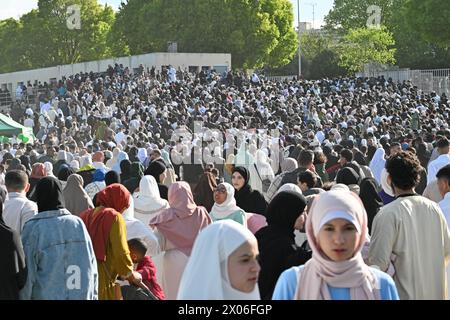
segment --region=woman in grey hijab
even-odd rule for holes
[[[68,177],[66,186],[63,191],[63,195],[66,209],[70,211],[74,215],[79,216],[81,212],[94,207],[93,203],[91,199],[86,192],[83,187],[84,180],[80,175],[76,174],[72,174]]]

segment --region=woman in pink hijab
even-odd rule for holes
[[[309,245],[313,251],[312,258],[305,265],[294,267],[283,272],[279,278],[272,299],[277,300],[290,300],[294,299],[307,300],[399,300],[398,294],[393,280],[389,275],[377,269],[368,266],[364,263],[361,253],[367,234],[367,214],[361,201],[356,194],[349,191],[339,190],[333,190],[316,196],[306,221],[306,231]]]
[[[157,229],[156,235],[158,236],[161,251],[165,252],[162,259],[162,263],[157,270],[160,269],[162,274],[160,276],[162,286],[168,300],[174,300],[176,298],[181,277],[191,252],[195,239],[201,230],[211,223],[211,219],[206,209],[195,204],[190,186],[185,182],[176,182],[169,187],[168,196],[168,200],[170,208],[166,209],[149,221],[150,226]],[[155,259],[155,264],[159,264],[158,259]]]

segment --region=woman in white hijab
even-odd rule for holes
[[[116,148],[113,149],[113,155],[111,159],[110,159],[106,162],[106,166],[109,168],[112,168],[116,163],[118,159],[118,154],[119,156],[120,149],[116,147]]]
[[[211,224],[200,232],[194,244],[193,250],[183,274],[177,296],[177,300],[260,300],[257,283],[260,267],[256,259],[258,252],[257,240],[251,232],[246,228],[232,220],[223,220]]]
[[[44,163],[45,168],[46,170],[47,176],[51,176],[55,177],[53,173],[53,164],[50,162],[48,161]]]
[[[159,191],[158,186],[154,177],[149,175],[147,175],[141,178],[139,186],[139,191],[133,194],[135,212],[134,217],[141,221],[147,226],[150,220],[150,219],[156,215],[164,209],[170,208],[167,200],[161,198]]]
[[[378,148],[375,153],[370,163],[369,167],[372,172],[374,177],[380,186],[382,183],[382,176],[381,178],[382,170],[384,169],[386,161],[385,158],[385,150],[382,148]]]
[[[250,181],[249,183],[253,190],[257,190],[263,195],[267,192],[269,187],[271,183],[275,177],[273,170],[268,160],[268,158],[265,152],[259,149],[256,153],[256,162],[249,167],[250,175]]]
[[[211,210],[210,215],[213,221],[217,221],[225,219],[230,219],[235,221],[247,227],[246,219],[246,215],[244,210],[237,206],[236,201],[234,195],[235,190],[233,186],[228,183],[224,182],[219,184],[214,191],[214,200],[215,202]]]

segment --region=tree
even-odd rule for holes
[[[344,31],[348,31],[355,28],[362,28],[367,26],[367,22],[371,20],[370,18],[374,13],[374,11],[367,12],[370,6],[378,6],[380,9],[380,21],[381,25],[390,26],[390,22],[393,15],[395,15],[395,10],[394,10],[396,3],[402,3],[406,0],[372,0],[368,2],[357,0],[335,0],[333,8],[325,18],[326,26],[327,29],[341,29]]]
[[[372,62],[382,64],[395,63],[395,59],[394,57],[396,50],[391,48],[395,43],[392,35],[385,26],[379,29],[371,28],[364,28],[352,29],[344,36],[339,49],[339,65],[345,68],[350,72],[357,72],[362,70],[365,64]]]
[[[10,72],[12,70],[19,69],[21,66],[21,57],[23,53],[17,45],[17,39],[21,31],[22,26],[20,22],[14,19],[8,19],[6,20],[0,21],[0,73]]]
[[[421,0],[408,0],[406,3],[406,14],[405,16],[412,27],[419,31],[423,39],[429,42],[434,43],[443,48],[450,48],[450,1],[434,0],[429,0],[425,1]]]
[[[177,42],[179,50],[183,52],[219,52],[232,53],[233,67],[256,68],[268,64],[277,66],[287,64],[294,56],[297,46],[297,38],[293,26],[292,4],[287,0],[225,0],[221,1],[213,0],[129,0],[121,9],[115,22],[114,29],[117,34],[117,39],[122,39],[129,48],[131,54],[139,54],[155,51],[166,51],[168,42]]]

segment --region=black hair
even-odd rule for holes
[[[147,246],[144,241],[140,238],[134,238],[129,240],[128,241],[129,250],[130,249],[134,250],[143,255],[144,257],[147,251]]]
[[[340,153],[340,155],[341,157],[346,159],[349,163],[350,162],[353,160],[353,154],[351,150],[347,149],[343,149]]]
[[[446,179],[449,186],[450,186],[450,164],[447,164],[447,165],[443,167],[437,172],[436,177],[438,179]]]
[[[406,151],[402,151],[390,157],[386,162],[385,166],[387,171],[392,179],[392,183],[397,187],[403,190],[411,189],[418,185],[420,181],[420,174],[423,169],[416,155],[410,152]]]
[[[312,172],[308,170],[305,171],[299,174],[298,179],[299,182],[302,183],[306,183],[308,187],[308,188],[312,188],[316,185],[317,181],[317,176]]]

